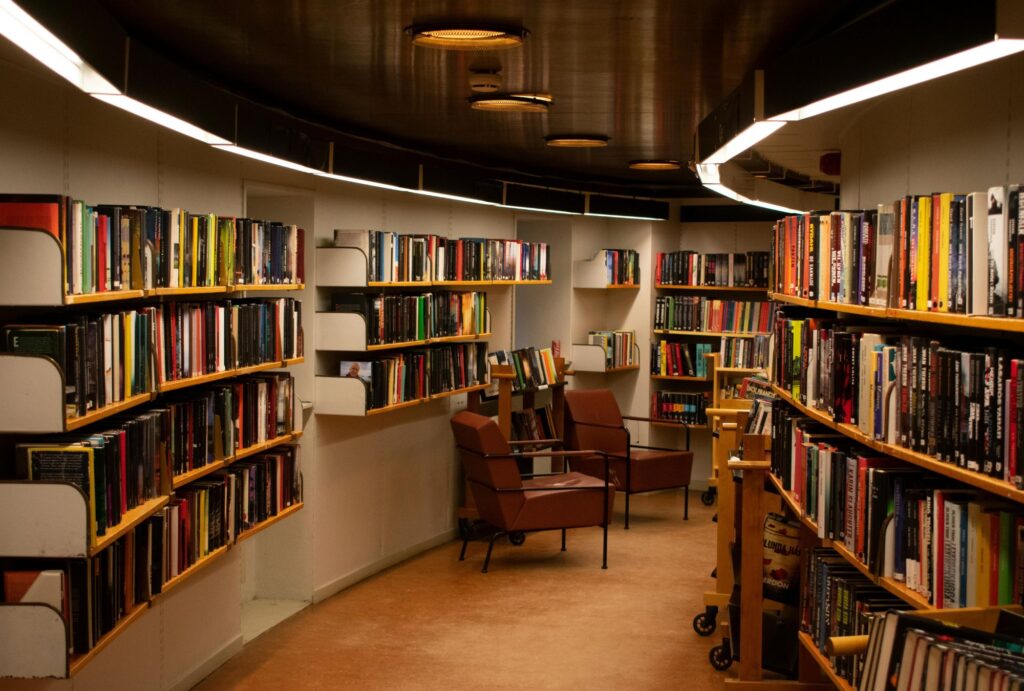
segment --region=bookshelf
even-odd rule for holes
[[[143,550],[183,493],[203,493],[210,484],[218,471],[245,473],[261,463],[294,463],[292,455],[272,455],[302,433],[289,432],[176,476],[164,475],[155,496],[148,495],[131,509],[118,509],[119,520],[94,537],[89,499],[69,481],[0,481],[0,518],[7,529],[0,531],[0,552],[8,569],[17,569],[24,559],[31,570],[40,558],[58,560],[53,568],[81,569],[84,579],[70,577],[72,592],[84,592],[93,563],[126,558],[138,543]],[[150,389],[78,415],[68,414],[65,399],[66,374],[54,359],[30,353],[0,353],[0,376],[6,382],[0,401],[0,430],[15,439],[44,446],[71,443],[46,441],[44,434],[78,432],[74,439],[85,439],[100,421],[115,429],[148,413],[145,404],[178,401],[180,397],[164,399],[164,394],[304,363],[297,330],[294,335],[297,355],[285,347],[284,322],[266,341],[287,357],[164,382],[160,365],[154,365]],[[252,295],[249,304],[268,304],[272,294],[302,291],[303,283],[229,284],[179,288],[160,287],[65,295],[64,250],[56,237],[38,228],[0,228],[0,303],[9,307],[7,321],[46,321],[64,323],[88,310],[141,309],[160,320],[161,308],[182,297],[197,302]],[[0,653],[0,677],[72,677],[81,671],[117,638],[126,635],[156,600],[219,560],[241,536],[229,539],[227,543],[207,553],[169,579],[154,563],[144,567],[156,569],[143,588],[137,580],[125,594],[124,607],[91,636],[87,650],[79,646],[72,624],[45,604],[13,603],[0,608],[0,633],[6,641],[19,641]],[[269,520],[254,523],[247,533],[255,533],[301,509],[301,500],[279,512],[272,503]],[[135,344],[145,342],[146,352],[156,353],[155,332],[137,332]],[[61,308],[45,317],[33,315],[39,307]],[[257,356],[238,351],[238,362],[252,362]],[[75,640],[76,653],[69,654],[69,643]],[[284,501],[292,501],[288,490]]]

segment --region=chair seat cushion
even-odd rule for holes
[[[692,470],[693,454],[688,451],[665,451],[638,449],[631,449],[632,472],[631,477],[631,491],[636,492],[643,492],[680,487],[689,484]]]
[[[560,474],[523,480],[525,502],[508,530],[540,530],[582,527],[602,524],[604,520],[604,481],[578,472]],[[609,517],[614,496],[614,487],[609,494]]]

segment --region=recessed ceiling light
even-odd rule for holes
[[[545,112],[553,100],[550,95],[537,93],[517,93],[489,96],[474,96],[469,99],[472,108],[480,110],[512,112]]]
[[[657,171],[676,170],[680,168],[680,164],[678,160],[664,159],[651,159],[647,160],[635,160],[629,162],[629,168],[636,170],[653,171]]]
[[[464,50],[481,50],[513,48],[521,45],[528,31],[522,27],[447,22],[429,25],[412,25],[404,30],[412,36],[414,45],[443,49]]]
[[[503,84],[503,80],[499,70],[470,70],[469,79],[470,90],[477,93],[493,93],[501,90]]]
[[[563,135],[550,135],[544,138],[547,145],[552,147],[573,148],[597,148],[607,146],[609,137],[602,135],[580,134],[567,134]]]

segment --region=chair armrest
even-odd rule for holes
[[[518,446],[541,445],[561,445],[565,443],[562,439],[554,438],[549,439],[523,440],[508,441],[509,446]]]
[[[620,425],[610,425],[598,423],[588,422],[574,422],[575,426],[592,427],[596,427],[606,429],[622,430],[625,431],[625,427]]]
[[[658,420],[652,417],[640,416],[622,415],[621,417],[625,420],[639,421],[648,422],[662,422],[662,420]]]
[[[521,458],[552,457],[582,457],[601,456],[607,458],[611,457],[618,458],[624,458],[624,456],[609,453],[599,450],[551,450],[549,451],[518,452],[512,453],[512,457]]]
[[[666,451],[690,451],[687,449],[678,449],[672,448],[651,446],[645,445],[635,444],[631,444],[631,448],[645,449],[649,450]]]

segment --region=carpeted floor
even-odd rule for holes
[[[702,607],[702,593],[713,585],[715,524],[710,521],[715,508],[701,506],[698,492],[691,493],[689,522],[682,521],[683,499],[681,491],[633,497],[630,531],[623,531],[621,512],[609,533],[609,570],[600,570],[600,529],[570,530],[567,552],[560,552],[558,532],[529,534],[523,547],[497,542],[489,574],[479,573],[487,543],[471,542],[466,562],[457,562],[460,542],[452,542],[404,562],[290,618],[251,643],[197,687],[202,690],[311,688],[349,689],[720,689],[724,675],[711,669],[706,655],[720,637],[698,638],[690,623]]]

